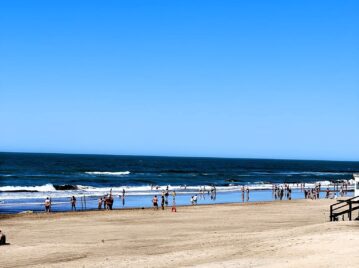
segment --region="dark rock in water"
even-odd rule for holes
[[[75,185],[71,185],[65,184],[67,185],[54,185],[54,188],[57,190],[78,190],[78,187]]]
[[[21,192],[25,192],[34,193],[39,191],[36,190],[8,190],[4,191],[0,191],[0,193],[3,192],[14,193]]]
[[[239,179],[225,179],[226,182],[241,182],[241,180]]]

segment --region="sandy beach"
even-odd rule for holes
[[[188,266],[207,267],[359,267],[359,222],[355,221],[329,222],[329,206],[334,200],[298,200],[292,201],[183,207],[179,208],[177,213],[171,213],[169,208],[165,211],[137,210],[97,211],[71,213],[40,214],[1,216],[0,227],[7,234],[9,245],[0,247],[1,267],[184,267]]]

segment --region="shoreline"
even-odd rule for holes
[[[36,216],[43,215],[75,215],[79,213],[83,214],[90,213],[104,213],[109,212],[107,213],[123,211],[125,212],[130,211],[157,211],[152,207],[128,207],[126,208],[115,208],[111,210],[103,209],[100,210],[96,209],[92,209],[72,211],[71,210],[63,211],[58,211],[47,213],[45,211],[39,212],[41,211],[26,211],[18,213],[0,213],[0,221],[4,218],[13,218],[27,216],[32,215]],[[247,205],[254,205],[269,204],[275,202],[281,203],[284,202],[291,202],[296,201],[307,200],[309,199],[297,199],[295,200],[280,200],[266,201],[244,202],[245,203],[239,202],[213,203],[214,204],[204,204],[190,205],[192,204],[184,205],[179,205],[175,207],[177,208],[200,207],[225,206],[238,205],[244,206]],[[171,212],[171,206],[167,206],[163,211],[159,205],[158,211],[166,212],[166,211]],[[310,200],[314,202],[318,200],[316,200]],[[332,199],[325,199],[328,200],[334,200]],[[324,198],[320,200],[325,200]]]
[[[249,200],[247,200],[247,193],[244,197],[241,191],[222,192],[218,192],[214,195],[205,193],[201,195],[202,194],[197,193],[198,200],[197,205],[208,204],[244,203],[260,202],[267,201],[272,202],[280,199],[275,199],[274,196],[273,190],[251,190],[249,196],[250,194]],[[13,201],[9,200],[6,202],[0,204],[0,214],[17,214],[26,211],[40,212],[44,211],[44,199],[25,199]],[[131,209],[151,208],[152,204],[151,200],[154,195],[161,196],[161,192],[156,191],[148,195],[125,195],[125,204],[122,204],[122,201],[117,194],[113,194],[114,202],[113,208],[121,210],[130,208]],[[88,210],[97,210],[99,197],[92,197],[86,196],[86,203],[83,199],[83,196],[79,195],[77,197],[77,211]],[[52,202],[52,212],[57,212],[71,211],[70,198],[51,198]],[[190,205],[190,198],[196,194],[190,193],[181,193],[176,195],[176,205],[179,206]],[[297,200],[304,199],[304,192],[300,189],[293,189],[291,196],[291,200]],[[321,199],[325,198],[325,190],[322,189],[319,194]],[[168,199],[168,207],[172,207],[172,196],[170,195]],[[346,196],[353,196],[353,191],[348,190]],[[287,196],[285,195],[282,201],[287,200]],[[331,193],[339,193],[331,189]]]

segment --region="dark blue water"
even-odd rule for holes
[[[323,180],[335,180],[350,179],[353,172],[359,172],[359,162],[308,161],[241,159],[198,158],[160,157],[128,156],[83,155],[46,154],[0,153],[0,186],[38,186],[50,183],[54,185],[84,185],[98,187],[157,185],[210,185],[214,184],[220,186],[232,184],[279,183],[313,182]]]

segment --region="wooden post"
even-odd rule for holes
[[[352,219],[352,203],[353,202],[349,201],[349,210],[348,215],[350,222]]]
[[[330,206],[330,221],[333,221],[333,208],[334,207]]]

